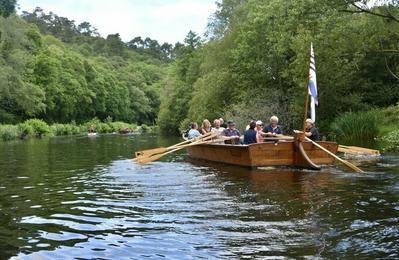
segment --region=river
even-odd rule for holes
[[[153,147],[170,145],[180,140],[172,138],[167,139],[154,135],[107,135],[95,137],[57,137],[39,140],[0,142],[0,259],[94,259],[177,259],[300,258],[399,258],[399,155],[387,155],[379,160],[361,162],[360,167],[368,172],[361,174],[353,173],[338,165],[323,168],[320,172],[285,168],[265,168],[256,170],[211,163],[190,159],[184,151],[168,156],[157,162],[144,166],[135,164],[131,159],[134,151]]]

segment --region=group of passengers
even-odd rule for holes
[[[213,128],[209,120],[205,119],[199,129],[197,123],[190,123],[190,129],[187,135],[188,139],[190,139],[209,133],[209,132],[216,133],[221,136],[230,137],[225,143],[230,144],[240,144],[240,139],[241,135],[239,130],[237,129],[234,121],[230,120],[224,126],[224,121],[221,117],[220,119],[215,119],[213,123]],[[263,122],[259,120],[255,121],[256,120],[251,121],[247,129],[244,133],[243,138],[243,144],[261,143],[267,140],[268,137],[275,137],[282,136],[283,132],[282,127],[278,124],[279,120],[277,116],[272,116],[270,119],[270,124],[264,126]],[[314,123],[311,119],[306,119],[306,130],[305,135],[314,141],[319,141],[319,134],[317,129]]]

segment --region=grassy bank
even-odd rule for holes
[[[112,120],[106,120],[105,122],[95,119],[79,125],[73,122],[68,124],[60,124],[58,123],[50,125],[39,119],[31,119],[17,125],[0,124],[0,139],[4,141],[19,139],[23,139],[35,137],[50,136],[57,136],[78,135],[87,134],[90,128],[91,129],[98,133],[115,133],[138,132],[143,132],[152,131],[153,128],[146,125],[137,126],[136,124],[132,124],[121,122],[112,122]]]
[[[367,111],[355,112],[350,112],[342,115],[334,120],[330,127],[330,138],[335,140],[342,144],[363,146],[368,147],[377,147],[384,151],[390,151],[399,152],[399,103],[398,105],[382,109],[376,109]]]

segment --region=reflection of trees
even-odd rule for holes
[[[22,248],[28,245],[34,248],[36,243],[27,243],[28,240],[37,239],[37,243],[47,243],[51,245],[45,250],[57,247],[61,244],[73,246],[74,243],[83,241],[79,240],[60,241],[50,240],[43,237],[43,233],[77,232],[73,228],[58,224],[41,223],[41,225],[24,223],[24,219],[28,218],[39,219],[50,222],[55,220],[68,223],[68,219],[63,219],[63,215],[77,216],[72,223],[76,222],[84,225],[85,221],[79,218],[86,213],[101,218],[108,219],[114,217],[115,212],[107,211],[109,206],[96,203],[99,198],[107,198],[112,202],[115,197],[121,194],[125,196],[141,196],[140,192],[134,191],[129,183],[114,182],[115,177],[108,173],[115,170],[110,163],[118,159],[130,158],[134,152],[140,145],[139,140],[147,137],[138,138],[131,136],[106,136],[94,138],[81,137],[66,137],[37,140],[33,139],[21,142],[0,143],[0,156],[3,160],[0,164],[0,239],[0,258],[13,256],[20,250],[26,252],[38,250]],[[157,139],[150,139],[147,143],[156,146]],[[89,235],[96,232],[87,231],[82,233]],[[103,210],[96,210],[96,208],[103,208]],[[75,203],[70,204],[66,203],[71,201]]]

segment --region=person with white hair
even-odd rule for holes
[[[278,134],[283,134],[283,132],[281,126],[278,125],[279,120],[277,116],[273,115],[270,119],[270,123],[269,125],[264,127],[263,132],[270,136],[275,136]]]
[[[256,125],[255,130],[257,133],[256,137],[257,143],[261,143],[264,142],[264,136],[263,138],[264,132],[262,131],[263,129],[263,122],[261,120],[257,120],[259,121],[256,121]]]
[[[320,138],[319,135],[318,129],[316,128],[314,123],[312,119],[308,118],[305,122],[306,126],[306,130],[305,135],[310,139],[313,141],[319,141]]]
[[[221,135],[223,132],[225,128],[220,125],[222,124],[220,120],[221,119],[215,119],[213,123],[214,123],[214,127],[212,127],[211,132],[214,133],[218,133],[216,134]]]

